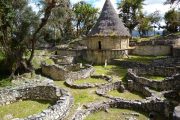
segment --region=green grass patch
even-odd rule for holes
[[[76,84],[91,83],[94,84],[96,83],[98,84],[109,83],[105,80],[101,79],[90,78],[86,78],[88,79],[84,79],[76,80],[75,83]]]
[[[6,87],[7,86],[11,86],[12,85],[11,81],[12,80],[7,77],[9,76],[1,75],[0,78],[0,88]]]
[[[146,75],[147,76],[143,76],[151,80],[162,81],[167,77],[158,76],[154,76]]]
[[[85,89],[72,89],[68,87],[65,84],[64,86],[64,81],[55,81],[55,85],[56,85],[67,90],[71,93],[74,98],[74,104],[70,112],[70,113],[65,120],[69,120],[77,109],[84,104],[90,103],[91,102],[95,102],[105,100],[106,98],[98,96],[95,92],[96,90],[95,88]]]
[[[143,95],[137,92],[129,92],[127,91],[122,93],[117,90],[113,90],[113,91],[108,92],[108,95],[112,95],[111,96],[123,98],[129,100],[140,100],[145,98]]]
[[[4,119],[3,118],[5,119],[3,120],[7,120],[6,116],[9,115],[14,117],[12,118],[24,118],[30,115],[36,114],[41,112],[43,110],[47,108],[51,105],[51,102],[47,101],[37,101],[25,100],[27,101],[22,101],[13,103],[5,106],[0,106],[0,118]]]
[[[125,69],[119,66],[111,65],[106,66],[108,67],[100,66],[95,66],[94,65],[95,71],[96,69],[95,74],[103,75],[101,74],[112,76],[114,80],[119,80],[120,78],[122,81],[125,77],[127,73],[127,69]]]
[[[133,62],[137,62],[145,64],[149,64],[150,63],[154,60],[162,58],[165,58],[167,56],[140,56],[130,55],[129,58],[119,59],[122,61],[128,61]]]
[[[113,108],[109,109],[108,113],[104,111],[97,112],[88,116],[88,117],[84,119],[86,120],[126,120],[127,117],[134,117],[138,120],[148,120],[147,114],[145,115],[141,113],[137,112],[133,110],[121,109],[111,109]],[[137,113],[140,115],[136,117],[132,115],[130,115],[133,113]],[[128,113],[128,115],[124,115],[124,113]]]
[[[1,62],[4,58],[4,56],[0,50],[0,60]]]
[[[87,103],[95,101],[100,101],[98,100],[104,99],[104,98],[97,95],[96,96],[95,90],[96,90],[95,88],[85,89],[74,89],[68,88],[68,87],[64,85],[64,81],[55,81],[55,83],[56,85],[69,91],[70,91],[70,92],[74,97],[74,101],[75,105],[77,105],[82,104],[80,105]]]

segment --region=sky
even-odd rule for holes
[[[145,0],[144,4],[145,2],[145,4],[143,8],[143,11],[146,13],[152,13],[157,10],[159,10],[162,16],[169,10],[170,6],[171,5],[166,5],[162,4],[167,0]],[[70,0],[72,4],[74,4],[80,1],[84,1],[89,3],[93,5],[95,7],[100,9],[101,10],[104,4],[105,0]],[[114,9],[115,7],[117,11],[117,3],[118,3],[122,0],[111,0],[111,2],[113,3]],[[31,4],[31,5],[35,11],[37,8],[33,3],[32,2],[34,1],[39,1],[37,0],[29,0],[32,1]]]
[[[162,4],[167,0],[145,0],[143,8],[143,12],[149,14],[154,12],[158,10],[160,12],[161,16],[165,16],[163,15],[169,10],[171,6],[170,5],[166,5]],[[89,3],[93,5],[95,7],[100,9],[98,10],[101,10],[104,4],[105,0],[82,0]],[[113,5],[117,12],[118,12],[117,7],[117,3],[118,3],[122,0],[112,0],[110,1],[114,4]],[[36,11],[37,9],[36,5],[31,2],[31,6],[34,8],[32,9]],[[81,0],[70,0],[72,4],[74,4],[80,1],[83,1]],[[30,0],[33,1],[38,1],[36,0]],[[163,20],[162,23],[163,24],[164,24]]]
[[[164,13],[167,12],[170,7],[170,5],[166,5],[162,4],[166,1],[164,0],[145,0],[144,4],[145,3],[143,10],[145,13],[150,14],[148,13],[153,13],[154,11],[159,10],[161,15],[162,15],[166,14]],[[84,1],[85,1],[92,4],[93,6],[100,9],[101,10],[105,1],[106,0],[83,0]],[[117,3],[118,3],[122,0],[111,0],[111,3],[112,1],[114,7],[117,8]],[[82,0],[70,0],[72,1],[70,2],[73,3],[73,4],[78,2]]]

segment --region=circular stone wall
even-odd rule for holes
[[[73,98],[72,97],[67,91],[63,90],[51,85],[36,85],[28,85],[26,86],[21,86],[13,88],[8,89],[4,89],[0,91],[0,105],[5,105],[10,104],[16,102],[20,100],[47,100],[55,102],[55,104],[51,106],[47,109],[42,111],[41,113],[32,115],[27,117],[27,118],[22,119],[18,119],[18,118],[15,120],[57,120],[61,119],[66,116],[73,102]]]
[[[94,71],[94,70],[93,66],[89,65],[85,64],[87,65],[82,66],[82,69],[80,65],[80,64],[73,65],[61,66],[57,64],[52,65],[48,65],[44,64],[42,66],[42,72],[44,75],[49,77],[53,79],[54,80],[64,80],[71,79],[75,80],[82,79],[92,76],[91,75]]]
[[[127,98],[122,98],[113,96],[108,94],[108,92],[115,90],[120,91],[123,93],[123,92],[127,92],[127,90],[134,91],[141,93],[142,93],[143,96],[147,97],[151,97],[152,95],[152,94],[149,90],[149,89],[142,86],[138,86],[138,89],[135,89],[134,87],[131,88],[134,88],[134,89],[129,89],[130,87],[128,87],[126,88],[121,81],[119,81],[117,82],[111,83],[100,87],[96,90],[96,94],[97,94],[104,97],[112,99],[125,99]]]
[[[164,90],[171,90],[175,88],[177,88],[180,83],[180,76],[179,74],[175,75],[172,75],[172,77],[167,77],[162,81],[157,81],[149,79],[145,77],[142,77],[142,75],[147,74],[149,74],[149,71],[147,70],[145,71],[141,69],[135,68],[133,69],[128,69],[128,73],[127,76],[128,80],[133,80],[133,81],[141,84],[145,86],[147,86],[154,89],[163,91]]]
[[[95,84],[91,83],[90,82],[89,84],[87,79],[87,83],[77,84],[74,82],[79,80],[70,79],[67,79],[65,82],[65,84],[72,88],[78,89],[82,89],[91,88],[103,86],[107,84],[108,83],[97,84],[99,83],[93,83]],[[112,78],[108,76],[102,75],[92,75],[91,78],[100,79],[101,79],[108,82],[112,82]]]
[[[153,111],[153,112],[157,112],[159,114],[165,114],[166,107],[166,103],[164,101],[152,100],[135,101],[126,100],[116,99],[117,100],[103,101],[105,102],[94,103],[87,105],[83,106],[86,108],[84,109],[78,110],[73,117],[72,120],[82,120],[88,116],[89,115],[99,111],[108,111],[109,108],[114,108],[125,109],[129,109],[133,110],[142,111],[150,113]]]

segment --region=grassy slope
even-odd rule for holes
[[[165,79],[165,77],[159,76],[147,76],[149,75],[145,76],[147,78],[152,80],[161,81]]]
[[[118,97],[130,100],[139,100],[144,99],[143,95],[139,93],[135,92],[127,92],[129,91],[122,93],[116,90],[114,90],[107,93],[110,95],[116,97]]]
[[[7,118],[5,118],[5,116],[10,115],[12,115],[14,119],[15,118],[22,118],[26,117],[30,115],[36,114],[49,107],[47,106],[50,106],[50,102],[46,101],[32,101],[28,100],[26,101],[22,101],[18,102],[8,105],[4,106],[0,106],[0,118],[4,119],[3,118],[5,119],[3,120],[7,120]]]
[[[114,80],[123,80],[127,73],[127,69],[125,69],[121,67],[113,65],[108,65],[107,67],[101,66],[94,66],[96,71],[95,70],[95,74],[98,74],[103,75],[101,74],[112,76]]]
[[[90,115],[84,120],[126,120],[126,117],[134,117],[131,115],[123,115],[123,113],[137,113],[136,111],[124,109],[109,109],[109,112],[108,113],[103,111],[101,111]],[[134,118],[137,118],[139,120],[148,120],[146,116],[140,113],[138,114],[141,116],[137,117]]]
[[[114,109],[116,108],[112,109],[112,108],[108,110],[108,113],[104,111],[101,111],[90,115],[86,118],[84,119],[87,120],[127,120],[127,118],[131,118],[132,117],[136,118],[136,120],[149,120],[148,115],[147,113],[139,112],[133,110],[123,109]],[[164,120],[162,116],[160,115],[159,115],[156,120]],[[140,115],[138,116],[134,116],[130,114],[135,113]],[[124,113],[128,113],[128,115],[124,115]]]
[[[89,78],[88,78],[86,79],[76,80],[75,83],[76,84],[91,83],[94,84],[95,83],[100,84],[105,83],[109,83],[105,80],[101,79]]]

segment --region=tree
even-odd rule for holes
[[[137,28],[139,32],[140,36],[147,36],[149,31],[152,30],[151,22],[148,16],[147,16],[143,14],[142,13],[139,17],[139,23],[137,27]]]
[[[0,9],[1,13],[0,20],[1,20],[0,25],[0,41],[2,45],[3,51],[5,58],[1,67],[2,68],[4,68],[4,73],[5,72],[12,72],[13,75],[17,69],[21,66],[21,69],[24,64],[23,56],[26,50],[28,44],[27,43],[29,38],[28,37],[33,31],[33,29],[37,22],[38,17],[36,15],[28,5],[27,1],[25,0],[18,1],[6,0],[1,0],[0,3],[1,8]]]
[[[38,34],[45,25],[46,25],[49,18],[51,14],[52,9],[59,7],[64,7],[67,1],[63,0],[46,0],[44,1],[41,19],[38,24],[37,16],[35,14],[28,5],[27,0],[18,0],[20,1],[14,0],[1,0],[0,3],[0,42],[2,46],[4,55],[5,55],[5,59],[1,65],[1,69],[2,67],[5,73],[11,73],[11,76],[15,76],[13,75],[18,71],[31,71],[32,69],[31,62],[34,56],[35,45],[38,38]],[[31,45],[30,53],[30,57],[27,59],[23,57],[25,52],[28,50],[28,46],[29,46]]]
[[[139,32],[140,36],[147,36],[149,31],[152,31],[154,27],[154,35],[155,33],[155,28],[161,27],[160,26],[159,20],[160,21],[161,19],[161,15],[160,17],[159,11],[155,11],[155,12],[148,15],[141,13],[139,16],[139,23],[137,27],[137,28]]]
[[[139,24],[138,20],[138,16],[142,13],[143,4],[144,0],[122,0],[118,5],[118,9],[120,10],[120,14],[119,16],[124,20],[122,21],[126,24],[125,25],[129,30],[132,35],[132,33],[133,29]]]
[[[155,28],[159,28],[160,30],[161,26],[159,22],[162,20],[160,19],[162,19],[160,14],[159,11],[155,11],[155,12],[149,15],[148,16],[149,20],[150,18],[151,25],[154,29],[154,36],[155,34]]]
[[[73,18],[73,12],[71,8],[70,2],[71,1],[67,0],[67,3],[65,7],[57,8],[59,9],[54,9],[52,12],[52,14],[49,21],[51,21],[47,23],[47,31],[50,31],[48,30],[54,31],[53,35],[56,42],[57,40],[58,39],[63,41],[67,41],[73,38],[73,26],[72,22]]]
[[[92,5],[82,1],[78,2],[78,3],[74,5],[73,10],[75,14],[75,20],[77,35],[76,33],[77,37],[84,35],[87,35],[90,30],[94,25],[96,22],[98,13],[98,9],[97,9],[93,7],[92,6]]]
[[[180,13],[180,12],[179,12],[174,9],[170,10],[169,11],[165,13],[164,17],[166,25],[166,30],[171,33],[180,31],[180,15],[179,17]]]
[[[176,4],[180,3],[180,0],[168,0],[164,3],[167,4]]]

